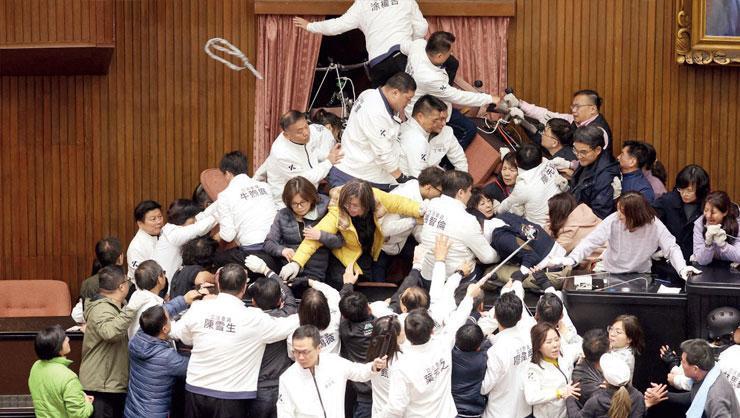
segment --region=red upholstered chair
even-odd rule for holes
[[[500,163],[500,153],[488,142],[479,135],[476,134],[475,138],[465,151],[468,162],[468,170],[473,179],[475,185],[485,185]]]
[[[69,288],[65,282],[54,280],[0,280],[0,317],[31,317],[68,316],[71,312],[71,298]]]

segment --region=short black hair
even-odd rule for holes
[[[219,290],[222,292],[236,295],[243,290],[247,282],[247,273],[243,266],[236,263],[228,263],[219,270],[218,279]]]
[[[682,352],[686,354],[686,362],[690,365],[697,366],[704,371],[709,371],[714,367],[715,361],[713,351],[711,347],[707,341],[702,339],[690,339],[681,343],[680,347]]]
[[[436,166],[431,166],[423,169],[419,174],[417,178],[419,186],[431,185],[433,187],[441,189],[442,187],[444,175],[445,171],[440,168]]]
[[[306,120],[307,118],[305,113],[297,110],[290,110],[284,114],[280,117],[279,124],[282,130],[284,131],[297,122],[301,120]]]
[[[159,277],[164,273],[162,268],[155,260],[146,260],[137,267],[134,273],[134,277],[138,288],[144,290],[150,290],[157,286]]]
[[[428,54],[432,54],[445,53],[449,52],[453,44],[456,40],[454,34],[448,32],[442,31],[438,31],[431,34],[428,40],[426,45],[425,50]]]
[[[455,198],[459,190],[466,190],[472,187],[473,183],[473,178],[469,173],[457,170],[450,170],[445,172],[443,179],[442,188],[443,189],[442,193],[449,197]]]
[[[485,339],[483,332],[478,324],[466,324],[457,330],[456,335],[455,346],[460,350],[464,352],[473,352],[478,350]]]
[[[406,308],[408,312],[417,308],[429,308],[430,304],[430,298],[427,290],[422,287],[418,286],[411,286],[406,289],[400,296],[400,301]]]
[[[210,268],[213,263],[213,258],[219,243],[209,236],[207,234],[206,236],[195,238],[184,244],[182,248],[182,255],[183,265],[199,265],[205,268]]]
[[[224,155],[221,160],[219,166],[220,171],[225,174],[229,172],[234,176],[242,174],[247,174],[248,170],[248,160],[246,156],[240,151],[233,151]]]
[[[309,325],[303,325],[297,328],[294,332],[292,337],[292,341],[299,339],[311,338],[314,349],[320,347],[320,334],[319,330],[316,326],[308,324]]]
[[[495,305],[494,309],[495,317],[499,324],[503,325],[506,328],[510,328],[515,326],[521,318],[523,310],[522,302],[512,291],[501,295]]]
[[[595,363],[599,361],[601,356],[609,351],[610,347],[608,335],[602,328],[588,330],[583,336],[582,348],[585,359],[591,363]]]
[[[115,265],[122,252],[122,245],[119,239],[115,237],[107,237],[97,242],[95,247],[96,259],[99,262],[100,268],[111,265]]]
[[[573,95],[573,98],[580,95],[587,96],[593,105],[597,107],[599,111],[602,104],[602,99],[599,95],[595,90],[587,89],[577,90]]]
[[[695,164],[690,164],[680,170],[676,177],[675,186],[677,188],[686,188],[692,185],[696,188],[697,203],[702,203],[711,190],[710,176],[703,167]]]
[[[282,295],[280,285],[275,279],[265,277],[261,277],[248,287],[248,293],[252,298],[255,305],[263,310],[268,310],[277,308],[280,303]]]
[[[175,199],[170,205],[167,212],[167,217],[168,223],[180,226],[184,224],[188,219],[193,218],[203,210],[193,201],[189,199]]]
[[[441,112],[447,110],[447,105],[437,97],[427,94],[420,97],[414,105],[412,112],[412,117],[414,117],[420,113],[425,115],[429,115],[434,110]]]
[[[203,210],[208,206],[214,202],[211,199],[208,195],[205,189],[201,183],[198,184],[193,192],[191,199],[195,202],[197,206]]]
[[[637,160],[638,168],[642,169],[647,167],[649,158],[649,151],[647,147],[644,142],[640,141],[632,140],[628,140],[623,142],[623,148],[627,148],[627,153]]]
[[[604,148],[605,146],[604,131],[600,128],[593,125],[588,125],[577,128],[573,136],[573,143],[581,143],[588,146],[592,149],[599,147]]]
[[[340,299],[339,308],[341,315],[351,322],[356,323],[362,322],[367,320],[371,317],[368,311],[368,298],[362,293],[354,291],[346,294]]]
[[[59,325],[54,325],[43,329],[36,334],[34,345],[34,349],[38,358],[41,360],[49,360],[60,356],[66,336],[64,329]]]
[[[541,148],[533,144],[524,144],[516,153],[516,159],[518,168],[525,170],[529,170],[536,167],[542,163],[542,153]]]
[[[416,345],[424,344],[430,340],[434,327],[434,321],[430,316],[426,308],[418,308],[411,311],[405,319],[404,328],[406,337],[411,344]]]
[[[558,118],[552,118],[547,121],[546,126],[549,127],[554,136],[556,137],[563,146],[571,146],[573,142],[573,138],[574,128],[572,123],[564,119]]]
[[[155,337],[157,337],[167,323],[168,319],[164,307],[161,305],[156,305],[148,308],[142,313],[139,319],[139,324],[142,331],[148,335]]]
[[[114,265],[103,267],[98,273],[99,287],[101,290],[113,292],[127,279],[121,267]]]
[[[563,304],[560,298],[555,293],[545,293],[540,298],[536,307],[536,318],[538,322],[547,322],[557,326],[563,315]]]
[[[389,78],[384,85],[389,88],[398,90],[403,93],[414,91],[417,89],[416,83],[412,76],[404,72],[398,72]]]
[[[320,330],[326,329],[329,325],[331,321],[331,315],[327,299],[323,293],[313,288],[309,288],[304,291],[300,302],[298,311],[299,321],[301,325],[314,325]]]
[[[153,210],[160,209],[161,211],[161,206],[158,202],[151,200],[144,200],[137,204],[134,210],[134,220],[138,222],[144,222],[146,213],[147,213]]]

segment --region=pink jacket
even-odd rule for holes
[[[569,216],[560,233],[556,241],[569,253],[591,232],[601,223],[601,219],[594,214],[590,207],[582,203],[575,208]],[[606,247],[604,246],[595,250],[586,260],[593,261],[599,257]],[[545,227],[546,231],[552,235],[549,224]]]

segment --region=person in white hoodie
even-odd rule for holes
[[[319,329],[312,325],[303,325],[294,332],[292,338],[292,353],[296,360],[279,378],[279,394],[277,404],[277,417],[282,418],[344,418],[345,389],[348,380],[356,382],[366,382],[387,367],[386,355],[369,363],[355,363],[341,357],[337,354],[321,353]]]
[[[195,304],[173,325],[170,336],[192,346],[191,357],[187,372],[186,387],[185,414],[190,417],[213,416],[241,416],[249,410],[250,400],[256,399],[258,378],[262,358],[266,344],[283,340],[299,326],[296,314],[283,318],[274,318],[257,307],[246,307],[243,301],[247,286],[247,273],[242,265],[232,263],[221,268],[218,273],[217,286],[220,293],[214,298]]]
[[[328,181],[331,187],[338,187],[353,179],[359,179],[370,182],[372,186],[387,192],[396,184],[403,183],[411,179],[400,171],[400,156],[401,152],[398,141],[401,120],[395,115],[401,112],[414,95],[416,84],[411,76],[402,72],[394,75],[380,88],[367,90],[361,93],[353,107],[342,136],[343,159],[329,170]]]
[[[450,249],[445,262],[446,268],[446,276],[450,276],[457,269],[467,261],[476,258],[483,264],[490,264],[499,260],[496,252],[484,237],[480,224],[475,217],[466,211],[466,205],[472,193],[473,180],[469,173],[453,170],[446,172],[443,180],[442,195],[429,201],[425,213],[421,236],[421,244],[425,255],[421,264],[421,277],[427,281],[431,280],[433,267],[435,262],[433,251],[437,235],[442,234],[448,236],[450,240]]]
[[[437,31],[433,33],[428,40],[421,39],[407,42],[401,44],[401,52],[408,55],[408,60],[406,72],[412,75],[417,85],[416,93],[405,109],[407,117],[411,117],[415,103],[423,96],[428,94],[439,98],[444,101],[448,109],[448,123],[453,129],[456,137],[463,149],[467,147],[473,139],[477,130],[474,123],[468,119],[457,109],[453,109],[451,105],[470,106],[479,107],[498,102],[499,98],[489,94],[462,90],[450,85],[450,78],[446,70],[441,67],[452,55],[455,36],[448,32]]]
[[[568,185],[567,180],[563,178],[549,160],[544,160],[540,147],[533,144],[525,144],[517,152],[516,157],[518,169],[516,184],[510,195],[494,209],[497,214],[511,212],[512,208],[519,206],[524,206],[524,218],[543,227],[547,224],[549,217],[549,211],[548,200],[553,196],[567,189]]]
[[[384,84],[394,74],[405,69],[407,60],[406,56],[399,51],[401,43],[417,39],[423,39],[427,33],[428,25],[415,0],[397,0],[375,1],[358,0],[354,2],[350,8],[340,17],[317,22],[311,22],[299,17],[294,18],[295,25],[312,33],[318,33],[329,36],[338,35],[354,29],[360,29],[365,37],[369,61],[369,72],[372,88],[376,88]]]
[[[176,199],[170,204],[167,214],[168,221],[162,229],[155,248],[153,259],[164,269],[168,282],[164,288],[169,294],[169,285],[175,273],[182,265],[182,255],[181,248],[189,241],[206,234],[217,224],[214,216],[206,216],[195,222],[196,215],[202,211],[193,201],[186,199]]]
[[[341,160],[341,150],[338,144],[332,147],[325,158],[321,155],[321,144],[325,142],[334,142],[332,134],[329,130],[319,125],[309,125],[304,113],[294,110],[290,110],[280,117],[281,132],[272,144],[270,152],[264,164],[258,171],[265,170],[266,180],[270,187],[275,204],[278,210],[285,206],[282,200],[283,189],[288,180],[297,176],[301,176],[309,180],[314,186],[318,187],[319,182],[325,178],[334,164]]]
[[[126,256],[128,271],[127,276],[129,280],[133,280],[135,271],[140,263],[153,257],[158,238],[164,223],[164,218],[161,210],[161,206],[158,202],[150,200],[146,200],[137,204],[134,210],[134,218],[139,229],[129,244],[127,249]]]
[[[247,175],[248,165],[246,156],[241,151],[233,151],[224,155],[220,163],[219,168],[224,175],[228,183],[227,187],[218,195],[218,199],[195,217],[198,221],[208,216],[215,216],[220,226],[219,235],[220,239],[225,242],[235,242],[239,247],[218,253],[214,258],[214,265],[223,266],[229,263],[243,264],[245,258],[249,255],[255,255],[263,259],[272,271],[279,271],[279,265],[263,250],[263,244],[273,222],[276,212],[274,201],[268,184],[252,179]]]
[[[401,147],[406,157],[401,159],[401,169],[404,174],[416,177],[425,167],[439,166],[445,156],[456,170],[468,172],[468,163],[464,151],[455,137],[452,128],[446,126],[447,108],[444,102],[438,98],[430,95],[424,95],[415,104],[410,118],[402,124],[399,138]]]
[[[405,348],[403,356],[396,360],[397,364],[390,371],[390,390],[388,402],[380,413],[379,417],[436,417],[453,418],[458,414],[451,391],[452,355],[457,330],[465,323],[473,307],[473,299],[480,294],[480,287],[476,284],[469,284],[466,295],[439,334],[433,335],[435,324],[426,309],[418,309],[411,311],[404,321],[404,332],[409,345]]]
[[[531,361],[527,365],[525,382],[523,386],[525,400],[532,408],[532,414],[539,418],[565,418],[567,414],[565,399],[573,396],[577,399],[580,395],[580,384],[572,382],[571,376],[574,364],[578,357],[575,351],[561,353],[560,335],[555,326],[547,322],[540,322],[531,329],[532,356]]]

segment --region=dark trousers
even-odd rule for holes
[[[219,252],[214,255],[214,265],[218,267],[222,267],[227,264],[232,263],[236,263],[243,267],[247,256],[250,255],[254,255],[265,261],[268,267],[274,272],[279,273],[280,269],[280,265],[271,256],[260,249],[248,249],[248,247],[235,247],[225,251]],[[256,273],[250,272],[250,277],[263,277]]]
[[[338,187],[343,185],[350,181],[356,178],[340,170],[335,167],[332,167],[329,172],[327,178],[328,183],[331,188]],[[391,191],[397,185],[373,183],[371,181],[370,184],[373,187],[381,190],[387,192]]]
[[[337,290],[341,290],[343,286],[343,277],[346,267],[343,263],[333,255],[330,255],[329,264],[325,280],[325,283],[331,286]],[[363,274],[359,276],[358,281],[369,281],[370,279],[374,263],[369,255],[363,253],[356,262],[358,266],[362,269]]]
[[[467,148],[473,140],[477,132],[477,128],[474,122],[470,119],[466,117],[457,109],[452,109],[450,119],[447,124],[449,126],[453,129],[454,134],[463,149]]]
[[[377,261],[374,262],[372,266],[372,281],[377,282],[385,282],[390,269],[393,265],[394,261],[398,259],[409,260],[413,259],[414,248],[416,247],[417,243],[413,236],[409,236],[406,241],[404,246],[397,255],[389,255],[382,251],[381,251]]]
[[[354,407],[353,414],[353,418],[371,418],[372,414],[372,400],[366,401],[368,400],[357,400]]]
[[[258,391],[257,399],[252,400],[252,405],[250,413],[250,418],[277,418],[277,409],[276,405],[278,398],[278,387],[267,389],[260,388]]]
[[[369,68],[369,76],[372,88],[377,88],[385,84],[389,78],[399,72],[405,72],[407,61],[407,56],[399,52],[390,56],[384,60]]]
[[[102,392],[86,391],[87,394],[94,397],[93,406],[94,409],[92,417],[95,418],[122,418],[125,406],[127,393],[108,393]]]
[[[187,392],[185,402],[185,418],[246,418],[250,417],[250,413],[252,400],[242,399],[220,399],[198,394]]]

